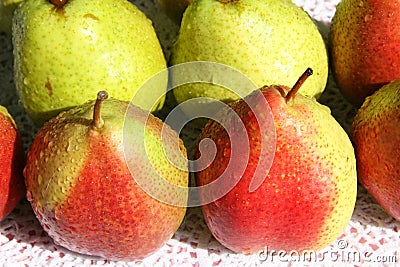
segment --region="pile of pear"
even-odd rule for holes
[[[333,75],[344,97],[358,110],[349,133],[356,153],[358,178],[360,182],[386,211],[396,219],[400,221],[400,139],[399,135],[400,127],[400,31],[399,22],[400,3],[396,1],[381,1],[365,0],[361,1],[349,0],[342,0],[338,5],[330,27],[330,52]]]
[[[158,0],[159,4],[181,26],[168,62],[151,20],[131,2],[124,0],[87,1],[83,0],[35,0],[13,1],[1,0],[0,4],[1,30],[12,34],[14,58],[14,81],[19,98],[28,116],[39,128],[25,156],[16,124],[5,109],[0,109],[0,163],[1,169],[0,220],[4,219],[25,194],[43,228],[56,243],[72,251],[113,260],[133,261],[143,259],[159,250],[174,234],[184,220],[190,191],[188,151],[178,132],[154,115],[170,108],[165,101],[169,82],[174,79],[166,67],[195,61],[220,63],[238,70],[255,83],[257,90],[249,88],[245,98],[212,82],[187,84],[173,89],[174,106],[194,99],[182,110],[191,119],[202,109],[209,109],[214,101],[226,102],[226,107],[215,111],[215,117],[202,126],[195,153],[198,162],[211,162],[195,174],[204,219],[215,239],[235,253],[254,254],[264,249],[292,251],[321,251],[341,235],[350,221],[356,202],[358,180],[395,219],[400,220],[400,136],[400,83],[399,79],[400,39],[390,38],[399,22],[400,4],[394,1],[344,0],[339,4],[330,29],[329,43],[325,42],[317,26],[308,14],[289,0]],[[326,87],[330,58],[336,80],[343,94],[359,111],[348,134],[331,114],[329,108],[317,102]],[[157,84],[144,93],[142,85],[156,76]],[[238,145],[233,146],[233,138],[242,130],[246,137],[237,139]],[[202,147],[202,139],[214,141],[214,146]],[[221,188],[206,187],[220,179]],[[222,191],[224,196],[207,202]]]

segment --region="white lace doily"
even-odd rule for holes
[[[287,255],[292,257],[261,257],[257,255],[247,256],[233,253],[221,245],[213,237],[204,222],[200,208],[190,208],[180,228],[169,242],[156,253],[140,262],[115,262],[87,256],[76,254],[54,244],[40,226],[28,202],[24,198],[11,214],[0,223],[0,266],[137,266],[256,266],[265,265],[300,266],[331,266],[335,265],[344,266],[396,266],[396,262],[400,265],[400,222],[396,221],[383,210],[363,188],[359,187],[358,197],[354,213],[350,222],[341,236],[323,251],[318,253],[318,259],[311,256],[307,259],[297,258],[295,254]],[[12,49],[11,38],[0,32],[0,104],[6,106],[15,118],[24,140],[26,150],[32,139],[36,129],[24,112],[16,94],[12,74]],[[167,57],[169,57],[169,49],[179,28],[164,15],[154,0],[132,1],[137,5],[153,20]],[[330,107],[334,116],[347,131],[356,112],[341,96],[331,76],[327,88],[320,101]],[[328,26],[334,14],[336,5],[341,0],[293,0],[297,4],[303,7],[316,21],[325,37],[327,37]],[[196,138],[197,129],[183,131],[182,136],[188,143]]]

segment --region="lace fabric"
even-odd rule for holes
[[[144,260],[136,262],[115,262],[74,253],[54,244],[51,238],[42,229],[26,199],[22,200],[12,213],[0,223],[0,266],[155,266],[305,266],[332,266],[338,264],[342,266],[394,266],[400,262],[400,223],[387,214],[363,188],[359,186],[357,201],[352,218],[342,235],[328,247],[316,254],[303,257],[293,253],[279,256],[275,253],[266,254],[264,253],[248,256],[233,253],[221,245],[212,235],[205,224],[200,208],[189,208],[181,226],[172,238],[157,252]],[[27,150],[37,128],[26,115],[21,104],[18,100],[13,82],[12,67],[13,63],[11,38],[0,32],[0,104],[6,106],[14,117],[20,129]],[[152,19],[168,59],[172,44],[178,31],[178,27],[164,15],[155,0],[138,0],[133,2]],[[356,111],[341,95],[331,75],[326,90],[319,101],[330,107],[333,115],[344,128],[348,131]],[[304,8],[316,22],[325,38],[327,38],[329,26],[339,0],[304,1],[294,0],[295,3]],[[186,143],[194,143],[200,130],[193,126],[187,126],[181,134]]]

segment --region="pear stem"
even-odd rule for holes
[[[287,103],[293,99],[301,87],[304,82],[306,81],[309,76],[313,75],[313,71],[311,68],[307,68],[307,69],[297,81],[290,91],[288,93],[285,98]]]
[[[58,8],[63,6],[69,1],[67,0],[50,0],[50,2]]]
[[[101,111],[101,106],[102,102],[108,98],[108,93],[104,91],[99,91],[97,95],[97,98],[94,107],[93,117],[92,126],[93,127],[98,129],[102,127],[104,124],[103,120],[101,118],[101,114],[100,109]]]

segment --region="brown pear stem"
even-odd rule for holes
[[[297,81],[293,87],[288,93],[285,98],[287,103],[293,99],[301,87],[303,83],[307,80],[307,78],[313,74],[313,70],[311,68],[307,68],[307,69]]]
[[[58,8],[63,6],[69,1],[67,0],[50,0],[50,2]]]
[[[108,93],[104,91],[99,91],[97,95],[97,98],[94,107],[93,117],[92,126],[95,128],[100,128],[102,127],[104,123],[101,118],[101,114],[100,109],[101,111],[101,106],[102,102],[108,98]]]

